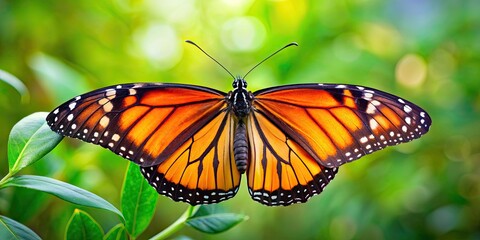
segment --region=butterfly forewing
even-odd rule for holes
[[[142,167],[142,173],[152,186],[156,188],[159,193],[167,196],[176,201],[182,201],[190,203],[191,205],[217,203],[232,197],[236,194],[240,181],[240,174],[237,169],[235,163],[232,150],[233,146],[233,135],[234,123],[232,116],[229,112],[224,111],[218,114],[207,124],[199,130],[161,164],[150,167]]]
[[[336,167],[388,146],[410,141],[421,136],[429,130],[431,119],[425,111],[412,103],[393,95],[374,89],[359,86],[324,84],[303,84],[285,86],[267,89],[256,92],[253,105],[256,112],[264,114],[267,119],[279,127],[286,135],[294,140],[310,155],[318,162],[327,167]]]
[[[327,168],[319,163],[298,144],[291,138],[287,136],[281,128],[269,120],[261,113],[256,112],[250,115],[247,122],[248,136],[250,144],[250,160],[247,173],[249,191],[253,199],[263,204],[270,205],[289,205],[294,203],[305,202],[311,197],[322,192],[324,188],[333,178],[337,172],[336,168]]]
[[[171,84],[158,84],[128,84],[109,87],[97,90],[77,97],[65,103],[48,115],[47,122],[53,130],[63,135],[73,137],[102,146],[109,149],[117,154],[143,166],[151,166],[161,163],[181,146],[194,134],[227,107],[223,93],[211,89],[189,85]]]

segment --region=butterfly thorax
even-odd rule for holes
[[[234,89],[231,93],[230,96],[229,100],[231,104],[232,109],[237,118],[242,119],[247,116],[250,112],[251,108],[251,102],[252,100],[251,93],[246,90],[247,84],[247,82],[241,77],[237,77],[234,81],[232,85]]]

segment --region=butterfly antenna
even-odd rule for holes
[[[195,46],[196,47],[206,55],[220,66],[231,76],[232,76],[233,79],[235,79],[234,75],[225,67],[219,62],[214,58],[211,56],[206,52],[199,46],[197,44],[190,40],[188,40],[184,41]]]
[[[271,54],[260,62],[250,69],[243,77],[245,79],[246,76],[256,68],[264,62],[286,48],[293,46],[297,46],[299,45],[295,42],[293,42],[288,44]]]

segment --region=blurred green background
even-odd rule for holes
[[[37,111],[51,111],[54,107],[79,94],[108,85],[131,82],[164,82],[198,84],[229,92],[232,80],[225,71],[184,40],[194,40],[235,74],[243,74],[266,56],[289,42],[296,41],[301,46],[286,50],[265,63],[248,76],[249,90],[284,84],[309,82],[357,84],[380,89],[403,97],[425,108],[434,120],[431,131],[419,140],[381,151],[344,166],[325,192],[306,203],[285,207],[267,207],[250,200],[245,184],[245,177],[237,197],[221,204],[230,211],[247,214],[251,219],[220,235],[206,235],[187,228],[178,234],[197,239],[426,239],[480,239],[480,13],[480,0],[395,0],[287,1],[220,0],[206,1],[184,0],[87,0],[71,1],[49,0],[18,1],[0,0],[0,68],[18,77],[28,88],[31,97],[22,97],[11,87],[0,80],[0,175],[5,175],[8,169],[6,144],[11,127],[24,116]],[[118,207],[126,161],[100,147],[66,138],[52,153],[21,173],[48,176],[71,183],[100,195]],[[52,196],[21,189],[1,189],[0,194],[0,213],[27,225],[45,239],[63,238],[67,222],[75,207]],[[188,206],[160,196],[154,221],[141,238],[152,236],[173,222]],[[96,209],[84,209],[100,222],[105,232],[120,221],[115,215]]]

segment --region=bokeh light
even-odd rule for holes
[[[265,28],[262,23],[257,19],[253,17],[236,17],[229,20],[224,24],[220,33],[221,35],[222,42],[226,48],[232,51],[245,52],[250,52],[259,49],[263,44],[265,40],[266,34]]]
[[[423,59],[423,58],[417,55],[413,54],[407,54],[401,58],[396,66],[396,70],[395,73],[397,81],[401,84],[405,86],[413,88],[418,87],[425,81],[427,72],[427,65]]]

